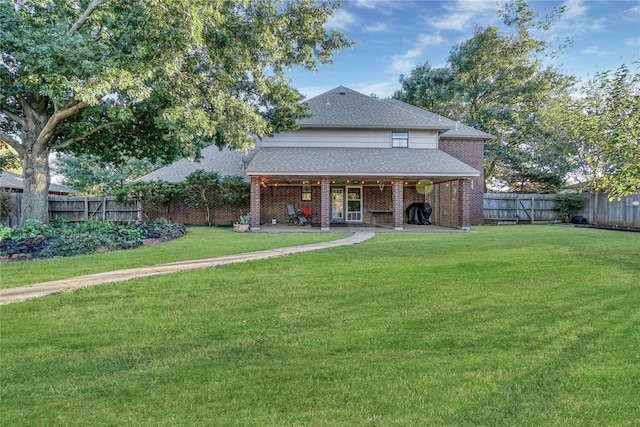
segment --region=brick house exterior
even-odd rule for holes
[[[466,229],[482,220],[483,172],[483,145],[491,135],[396,100],[372,98],[341,86],[306,101],[312,117],[297,121],[300,129],[264,138],[245,171],[251,177],[252,193],[252,230],[273,219],[280,221],[286,220],[285,204],[310,208],[316,214],[311,221],[326,230],[343,223],[387,223],[400,231],[407,222],[406,209],[413,203],[429,203],[433,209],[431,220],[436,224]],[[429,191],[421,191],[424,182],[430,183]]]
[[[343,224],[386,223],[401,231],[407,222],[406,208],[413,203],[429,203],[433,209],[431,223],[468,230],[471,224],[482,222],[484,140],[493,139],[491,135],[397,100],[373,98],[341,86],[306,101],[312,117],[298,120],[299,129],[259,139],[254,149],[244,156],[229,150],[204,149],[201,165],[190,165],[183,160],[154,172],[141,180],[165,179],[168,175],[178,182],[197,169],[216,171],[221,175],[238,175],[250,182],[251,192],[250,210],[252,214],[251,230],[259,230],[261,225],[273,222],[287,223],[286,205],[291,204],[298,208],[311,208],[311,223],[325,230]],[[194,215],[180,215],[192,221]],[[421,190],[427,182],[427,191]],[[230,214],[220,212],[221,217]]]

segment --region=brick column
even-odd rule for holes
[[[470,230],[471,208],[471,179],[468,178],[458,179],[458,227],[463,230]]]
[[[399,231],[403,230],[404,217],[403,200],[403,187],[404,183],[401,179],[397,179],[393,181],[393,192],[392,196],[393,200],[393,215],[394,229]]]
[[[331,205],[330,182],[329,178],[323,177],[321,181],[321,231],[330,231],[330,214]]]
[[[251,176],[250,193],[250,201],[251,221],[250,223],[251,231],[260,231],[260,220],[261,202],[260,198],[261,192],[261,185],[260,178],[255,176]]]

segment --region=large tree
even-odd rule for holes
[[[52,163],[52,171],[62,176],[62,183],[89,196],[101,196],[112,195],[116,190],[159,167],[146,159],[124,158],[116,163],[102,161],[99,157],[92,155],[82,155],[78,156],[62,155]]]
[[[603,191],[612,199],[619,199],[640,190],[640,72],[634,72],[625,65],[621,65],[615,72],[610,71],[599,73],[572,96],[554,103],[544,121],[558,133],[569,147],[568,158],[578,166],[576,179],[586,182],[591,189]]]
[[[50,181],[49,156],[55,150],[97,155],[107,162],[126,157],[146,157],[153,161],[172,159],[180,155],[197,156],[201,147],[210,143],[242,150],[252,144],[251,134],[268,134],[293,127],[297,118],[305,113],[299,93],[291,87],[283,72],[296,64],[313,70],[317,63],[330,62],[334,50],[351,44],[342,34],[325,29],[326,21],[340,5],[339,1],[294,0],[288,1],[263,0],[41,0],[32,1],[0,0],[0,139],[17,152],[22,164],[24,181],[23,217],[47,221],[47,194]]]
[[[572,81],[551,67],[544,66],[542,59],[549,47],[545,41],[535,37],[533,33],[535,28],[544,29],[560,11],[547,18],[540,19],[533,14],[524,1],[512,1],[501,13],[508,25],[515,26],[515,32],[505,32],[494,26],[477,28],[472,38],[452,48],[445,67],[433,68],[427,64],[413,70],[410,75],[400,77],[402,89],[394,94],[396,98],[460,121],[494,135],[496,139],[485,145],[485,178],[487,182],[497,178],[513,186],[521,187],[524,182],[536,181],[538,188],[546,182],[551,185],[559,181],[548,166],[542,164],[546,160],[536,156],[542,152],[535,149],[537,134],[535,116],[552,99],[562,94]]]

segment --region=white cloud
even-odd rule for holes
[[[598,46],[591,46],[589,47],[581,50],[581,53],[585,55],[596,56],[601,57],[606,55],[607,53],[599,48]]]
[[[396,90],[401,89],[397,78],[392,80],[374,83],[360,83],[351,88],[366,95],[376,94],[375,95],[380,98],[386,98],[391,97]]]
[[[628,9],[624,11],[623,16],[623,20],[633,22],[640,22],[640,5]]]
[[[562,6],[564,10],[557,22],[552,28],[552,32],[570,36],[581,35],[593,32],[603,32],[607,31],[606,26],[608,22],[607,18],[602,17],[595,19],[590,14],[590,8],[581,0],[567,0]]]
[[[391,65],[388,71],[398,74],[408,74],[417,64],[416,58],[421,57],[426,50],[430,46],[441,44],[448,41],[438,34],[433,35],[427,34],[420,34],[410,50],[400,55],[395,55],[391,57]]]
[[[640,47],[640,36],[633,38],[629,38],[625,40],[625,44],[628,46],[633,47]]]
[[[356,17],[352,14],[348,12],[343,9],[338,9],[334,14],[327,23],[327,27],[336,29],[345,31],[358,22],[357,21]]]
[[[583,0],[567,0],[563,5],[564,9],[563,16],[564,17],[569,20],[583,17],[587,15],[589,8],[584,4]]]
[[[388,32],[389,30],[387,24],[383,23],[376,23],[374,24],[365,26],[363,29],[364,32],[371,33],[375,33]]]
[[[418,45],[425,47],[432,45],[442,44],[447,42],[448,41],[439,34],[420,34],[418,38]]]
[[[357,8],[372,9],[387,10],[391,8],[395,8],[402,7],[402,1],[394,0],[357,0],[353,3]]]
[[[447,30],[464,31],[469,29],[475,22],[486,22],[495,19],[497,10],[500,6],[498,2],[487,1],[483,0],[458,0],[451,2],[445,2],[443,6],[447,13],[437,16],[431,15],[427,23],[440,30]]]

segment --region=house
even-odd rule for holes
[[[211,145],[204,148],[201,152],[201,158],[197,160],[193,161],[183,158],[164,167],[158,169],[137,179],[136,182],[164,181],[175,184],[185,181],[190,174],[198,170],[203,170],[212,172],[216,172],[221,176],[241,176],[246,179],[248,179],[244,171],[247,156],[227,148],[220,149],[215,145]]]
[[[322,230],[328,230],[332,225],[382,222],[391,222],[397,231],[404,228],[407,206],[417,202],[428,202],[433,208],[432,223],[464,229],[482,221],[483,169],[483,144],[491,135],[396,100],[373,98],[341,86],[306,101],[313,116],[298,121],[299,129],[264,138],[245,170],[251,181],[252,229],[259,229],[261,223],[273,218],[283,219],[286,204],[311,207]]]
[[[494,138],[486,133],[397,100],[371,97],[341,86],[306,101],[312,117],[298,120],[299,129],[261,138],[247,155],[215,147],[203,149],[201,163],[190,163],[184,159],[139,179],[144,181],[161,180],[180,183],[190,173],[198,169],[215,171],[222,175],[238,175],[250,180],[251,196],[252,230],[258,230],[260,225],[275,219],[279,222],[287,222],[286,204],[311,209],[312,222],[327,231],[333,226],[368,223],[389,223],[400,231],[407,222],[406,208],[413,203],[428,203],[434,208],[430,220],[435,224],[465,229],[483,220],[483,167],[484,141]]]
[[[7,171],[0,171],[0,190],[15,193],[22,193],[24,188],[23,177],[20,175]],[[63,185],[54,184],[50,184],[49,189],[49,195],[72,195],[80,192],[79,191]]]

